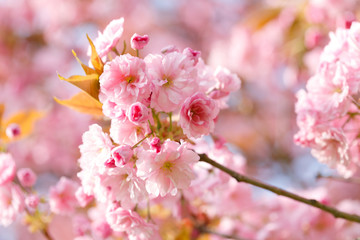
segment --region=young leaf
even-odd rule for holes
[[[55,101],[62,105],[66,106],[80,112],[90,114],[96,116],[103,116],[102,109],[102,104],[97,100],[96,100],[86,93],[84,92],[80,92],[71,98],[66,100],[60,100],[55,97],[54,96]]]
[[[58,76],[60,79],[68,82],[78,87],[83,90],[95,99],[98,100],[99,90],[100,86],[99,85],[99,78],[98,74],[94,73],[92,74],[83,76],[77,75],[72,76],[69,78],[65,78],[59,75]]]
[[[72,52],[77,61],[80,63],[83,69],[87,76],[88,75],[93,74],[97,74],[97,72],[93,69],[82,63],[80,59],[77,56],[76,52],[73,49]]]
[[[33,130],[33,129],[35,122],[44,116],[44,113],[40,111],[34,110],[24,112],[20,112],[12,116],[8,119],[4,121],[3,122],[1,130],[1,139],[2,139],[6,142],[8,142],[12,140],[7,137],[6,133],[6,129],[9,125],[14,123],[19,125],[20,131],[20,135],[16,137],[16,140],[23,138],[29,135]]]
[[[91,62],[95,69],[98,74],[101,75],[103,71],[103,68],[104,64],[101,59],[98,55],[96,51],[96,49],[92,41],[88,35],[87,34],[87,38],[90,44],[91,48]]]

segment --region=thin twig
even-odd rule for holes
[[[324,179],[328,179],[341,182],[356,184],[360,184],[360,178],[346,178],[335,176],[326,176],[319,174],[315,177],[318,179],[322,178]]]
[[[45,239],[52,240],[54,239],[52,238],[47,230],[47,228],[44,228],[42,231],[43,235],[47,238]]]
[[[226,239],[240,240],[244,240],[246,239],[239,238],[239,237],[227,234],[220,233],[209,229],[204,226],[200,225],[195,227],[197,228],[196,229],[202,233],[210,234],[212,235],[216,235]]]
[[[312,199],[308,199],[287,191],[271,185],[269,185],[253,178],[240,174],[218,163],[211,159],[205,154],[200,154],[200,161],[206,162],[211,165],[215,167],[228,174],[239,182],[244,182],[260,188],[268,190],[278,195],[284,196],[292,199],[320,209],[331,214],[336,218],[341,218],[345,219],[349,221],[360,223],[360,216],[340,211],[336,209],[320,203],[316,200]]]

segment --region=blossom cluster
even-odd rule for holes
[[[319,161],[337,169],[340,174],[349,176],[356,171],[359,163],[359,135],[358,131],[359,111],[359,94],[360,78],[359,74],[360,64],[360,22],[353,22],[349,28],[339,28],[334,32],[330,32],[330,41],[324,49],[320,57],[320,61],[316,73],[307,81],[306,90],[300,90],[297,94],[298,100],[296,104],[297,122],[300,129],[295,138],[295,143],[312,148],[312,153]]]
[[[201,59],[199,51],[188,48],[181,51],[174,47],[165,48],[161,54],[148,54],[143,59],[139,57],[139,52],[149,41],[148,36],[134,35],[131,39],[131,44],[138,56],[134,56],[128,53],[118,55],[114,49],[122,36],[124,20],[121,18],[110,23],[94,42],[97,51],[105,63],[99,79],[100,89],[99,99],[102,104],[103,113],[111,122],[108,135],[98,124],[93,124],[83,136],[83,142],[80,147],[81,157],[79,161],[81,171],[77,174],[81,181],[81,190],[85,196],[84,200],[93,198],[107,206],[106,219],[114,231],[126,232],[130,238],[143,235],[146,240],[155,226],[145,222],[133,209],[137,206],[142,206],[145,202],[158,197],[176,196],[188,188],[196,176],[193,166],[199,159],[199,155],[193,151],[194,140],[213,133],[216,119],[220,109],[226,106],[225,102],[230,93],[239,89],[240,79],[223,67],[213,70]]]

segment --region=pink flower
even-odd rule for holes
[[[155,229],[153,225],[145,222],[145,220],[137,213],[131,210],[127,210],[122,208],[118,206],[111,205],[108,209],[106,215],[106,219],[109,224],[114,231],[125,232],[132,236],[131,240],[132,239],[159,239],[151,237],[155,235]],[[138,238],[134,238],[135,235]]]
[[[104,67],[104,71],[100,77],[100,93],[99,97],[101,102],[106,103],[107,101],[111,102],[112,109],[118,107],[123,109],[127,109],[132,104],[136,102],[146,102],[150,95],[151,90],[149,87],[146,71],[146,64],[141,58],[134,57],[129,54],[119,56],[115,57],[112,61],[107,63]],[[107,112],[113,112],[109,104]],[[120,113],[113,115],[121,115]]]
[[[143,104],[139,102],[136,102],[129,107],[127,114],[129,120],[133,123],[138,125],[138,124],[146,122],[149,118],[150,114],[150,109]]]
[[[149,54],[145,59],[149,72],[149,76],[154,86],[153,92],[151,98],[151,107],[158,111],[170,112],[178,110],[186,98],[196,92],[198,87],[196,82],[197,74],[196,68],[194,68],[192,60],[183,54],[178,52],[171,52],[164,56],[158,55],[153,55]]]
[[[200,51],[197,51],[190,48],[186,48],[183,50],[183,54],[187,56],[189,59],[193,61],[193,64],[194,66],[198,63],[201,53]]]
[[[121,206],[127,209],[132,208],[136,204],[144,200],[147,195],[145,188],[145,182],[140,178],[136,174],[136,170],[131,166],[125,166],[121,168],[113,168],[105,174],[98,176],[97,184],[95,185],[94,190],[95,196],[98,201],[103,202],[121,201]]]
[[[15,175],[15,171],[16,167],[15,162],[11,154],[7,153],[0,153],[0,185],[3,185],[7,183],[12,181]]]
[[[186,99],[186,100],[181,109],[180,114],[180,118],[179,122],[182,128],[184,133],[189,137],[193,137],[197,138],[208,134],[213,131],[215,124],[215,119],[219,113],[219,109],[215,101],[202,93],[199,92],[194,95]]]
[[[24,197],[20,189],[17,185],[10,183],[8,183],[8,184],[0,186],[0,225],[7,226],[9,225],[16,219],[17,215],[21,213],[24,209]]]
[[[228,69],[221,67],[217,67],[214,73],[215,77],[217,81],[217,85],[216,88],[222,92],[227,93],[234,92],[239,90],[241,85],[241,82],[239,78],[236,74],[231,73]]]
[[[99,56],[99,57],[104,58],[118,43],[122,35],[123,31],[124,18],[120,18],[118,19],[112,20],[106,27],[103,32],[104,33],[98,32],[98,37],[94,40],[94,44],[96,49]],[[88,55],[90,56],[91,52],[91,48],[89,46]]]
[[[331,128],[325,131],[318,135],[315,139],[315,144],[311,147],[313,148],[311,152],[313,156],[317,158],[321,162],[326,164],[333,168],[337,168],[341,174],[345,175],[349,173],[344,169],[344,166],[347,166],[350,160],[349,151],[349,145],[347,141],[346,137],[343,132],[338,129]]]
[[[49,203],[51,211],[57,214],[64,215],[70,214],[73,213],[78,204],[75,194],[78,187],[78,185],[76,182],[64,177],[62,177],[54,187],[53,185],[50,189]]]
[[[148,43],[149,42],[149,38],[148,35],[144,35],[142,36],[140,35],[135,33],[131,38],[131,48],[135,50],[139,50],[144,48]]]
[[[105,239],[111,236],[113,232],[112,228],[110,226],[105,220],[101,219],[101,220],[94,221],[92,224],[92,228],[94,232],[94,234],[100,238],[101,239]]]
[[[84,191],[83,187],[79,187],[76,192],[75,195],[76,198],[78,202],[81,207],[86,207],[92,200],[93,202],[94,196],[86,194]]]
[[[119,144],[124,144],[133,145],[135,144],[143,138],[144,138],[147,133],[150,133],[150,129],[147,123],[142,124],[138,125],[133,123],[127,119],[126,119],[122,121],[114,120],[114,118],[111,122],[110,135],[111,137],[114,141],[115,142]]]
[[[120,145],[120,146],[113,148],[111,152],[112,156],[112,157],[114,160],[114,162],[117,167],[121,167],[125,165],[130,162],[131,158],[133,155],[133,151],[130,145]]]
[[[195,177],[195,175],[191,167],[192,164],[199,160],[199,156],[194,152],[186,148],[185,144],[180,144],[174,141],[166,140],[162,146],[161,151],[157,153],[153,151],[144,151],[139,153],[136,164],[138,168],[138,176],[146,180],[146,189],[148,193],[157,196],[159,195],[164,196],[169,193],[172,195],[176,194],[178,189],[183,189],[187,188]]]
[[[33,169],[27,168],[22,168],[17,171],[17,176],[19,180],[21,185],[25,187],[30,187],[34,185],[37,179],[37,178],[36,174],[31,170]]]

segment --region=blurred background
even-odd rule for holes
[[[53,100],[54,96],[64,100],[79,90],[58,78],[57,73],[66,77],[83,72],[71,52],[72,48],[85,64],[88,60],[87,54],[88,46],[86,34],[95,39],[98,31],[102,31],[111,20],[121,17],[125,18],[123,39],[128,42],[133,33],[150,35],[150,43],[140,54],[154,53],[169,45],[175,45],[180,49],[187,47],[200,51],[205,62],[214,67],[221,65],[238,74],[242,81],[241,90],[231,96],[229,103],[230,108],[221,112],[217,122],[216,132],[230,143],[233,150],[242,153],[247,162],[247,174],[276,185],[301,191],[325,187],[326,199],[334,205],[346,198],[360,199],[360,191],[352,184],[321,178],[317,175],[329,176],[335,173],[310,155],[310,150],[296,146],[293,142],[293,137],[297,130],[294,106],[296,100],[295,93],[305,86],[307,80],[315,71],[320,53],[329,40],[328,32],[340,27],[346,27],[359,16],[359,1],[321,0],[274,1],[248,0],[132,0],[0,0],[0,102],[5,104],[5,119],[20,111],[37,110],[44,112],[45,116],[36,123],[33,134],[10,145],[9,150],[14,156],[19,167],[31,167],[46,180],[45,187],[55,182],[62,175],[73,177],[78,170],[77,160],[80,155],[78,147],[81,142],[82,133],[88,129],[89,124],[98,120],[59,105]],[[0,239],[11,239],[12,235],[6,235],[8,230],[0,228]],[[340,190],[343,194],[331,194]]]

